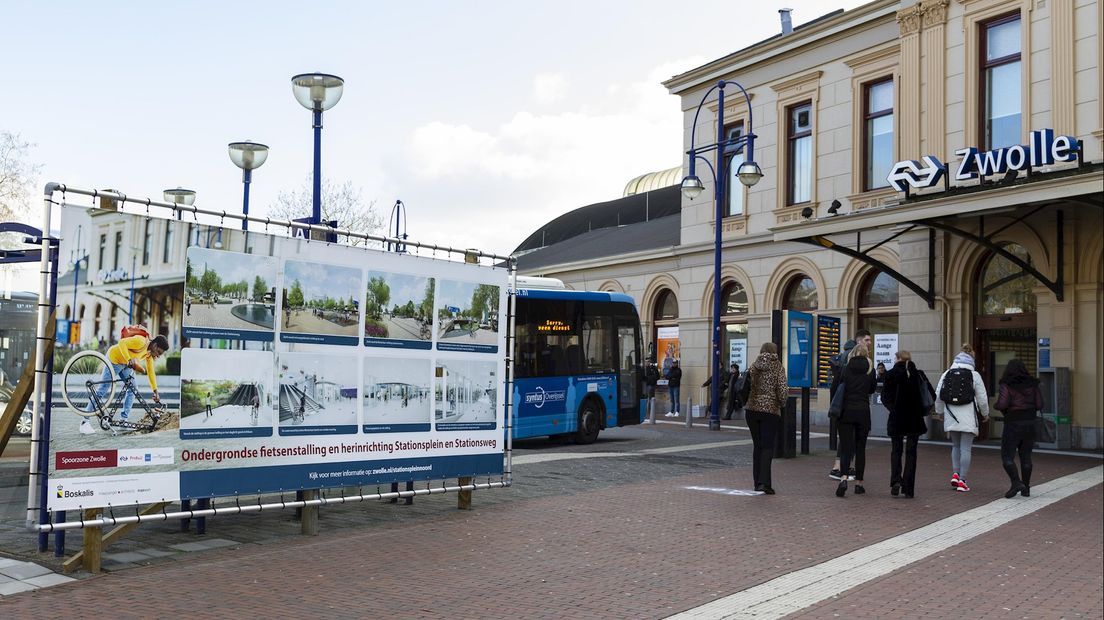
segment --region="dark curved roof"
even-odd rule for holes
[[[543,268],[579,261],[622,255],[635,252],[670,248],[679,245],[681,234],[681,212],[627,225],[600,228],[577,235],[561,242],[516,256],[518,272],[527,275],[538,275]]]
[[[681,192],[678,184],[639,194],[630,195],[619,199],[581,207],[551,220],[530,235],[514,250],[514,254],[529,252],[554,245],[592,231],[644,222],[679,214],[681,210]]]

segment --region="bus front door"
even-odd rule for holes
[[[637,424],[641,422],[640,400],[641,402],[639,369],[640,367],[639,352],[637,347],[638,339],[637,327],[632,324],[624,324],[619,321],[617,328],[617,335],[619,356],[618,387],[618,396],[619,400],[617,422],[618,426]]]

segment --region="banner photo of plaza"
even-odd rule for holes
[[[285,491],[502,474],[505,358],[487,353],[504,350],[507,270],[249,231],[249,235],[224,225],[147,216],[144,208],[108,210],[61,205],[59,256],[74,258],[58,273],[59,333],[67,336],[55,345],[53,391],[48,400],[49,509],[55,511]],[[389,333],[368,344],[368,309],[373,303]],[[436,340],[463,342],[467,350],[440,351],[431,345]],[[447,315],[451,326],[439,335],[434,325]],[[422,344],[393,348],[391,341]],[[369,295],[371,277],[378,288]]]
[[[444,351],[498,353],[499,327],[499,310],[504,304],[500,298],[503,289],[494,285],[448,280],[440,280],[437,319],[437,350]]]
[[[185,338],[272,341],[275,328],[277,261],[271,257],[194,246],[187,248],[183,324]]]
[[[431,349],[435,279],[431,277],[375,271],[368,271],[367,276],[367,294],[365,299],[364,346],[417,349]]]
[[[282,342],[297,343],[358,345],[359,308],[362,288],[362,273],[356,268],[293,260],[288,260],[284,262],[282,298],[281,337]]]
[[[435,370],[435,426],[438,431],[485,430],[496,428],[498,402],[496,386],[497,364],[489,361],[471,360],[439,360]]]
[[[272,371],[274,356],[271,352],[220,350],[189,348],[182,352],[180,400],[180,438],[185,439],[199,439],[237,437],[267,437],[273,435],[275,393]]]
[[[384,433],[418,431],[429,431],[432,404],[430,359],[403,359],[366,357],[364,361],[363,382],[363,433]]]

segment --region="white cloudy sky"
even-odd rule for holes
[[[338,300],[359,299],[361,294],[361,270],[354,268],[289,260],[284,263],[284,288],[290,291],[293,282],[298,281],[305,299],[309,301],[328,297]]]
[[[192,260],[193,268],[197,271],[197,275],[202,273],[204,265],[218,273],[223,284],[246,281],[251,288],[256,277],[260,276],[270,287],[276,284],[277,261],[273,258],[197,247],[189,247],[187,256]]]
[[[373,271],[369,271],[366,275],[367,279],[382,278],[389,285],[391,306],[404,305],[409,301],[414,301],[415,305],[420,304],[424,296],[428,277]]]
[[[271,146],[269,161],[254,174],[250,212],[263,216],[278,193],[306,182],[312,166],[310,113],[293,100],[289,78],[299,72],[325,71],[347,80],[343,100],[323,118],[323,176],[352,183],[387,217],[396,198],[405,201],[412,240],[507,254],[542,223],[582,205],[618,198],[631,177],[681,164],[681,119],[678,102],[659,81],[778,33],[778,7],[794,7],[796,24],[861,2],[853,0],[763,2],[623,0],[583,1],[325,2],[79,2],[5,3],[0,10],[4,31],[0,46],[6,84],[0,102],[0,127],[37,144],[30,157],[42,166],[36,189],[49,179],[78,187],[119,189],[130,195],[159,197],[164,188],[183,186],[197,190],[199,207],[236,212],[241,206],[241,176],[226,156],[226,143],[248,138]]]

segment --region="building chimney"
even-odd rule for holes
[[[778,11],[780,15],[782,31],[782,34],[790,34],[793,30],[791,15],[792,9],[788,8],[783,8]]]

